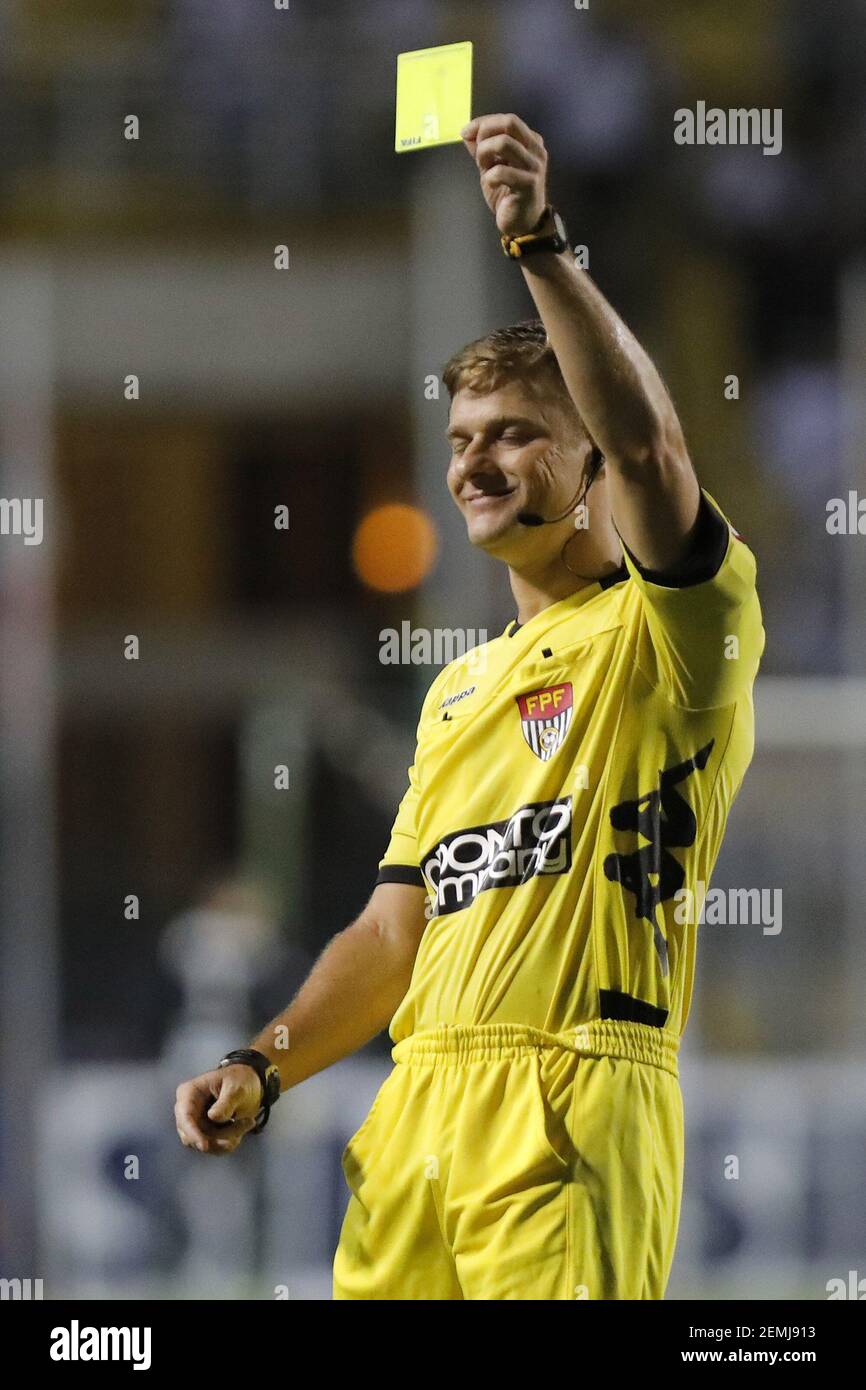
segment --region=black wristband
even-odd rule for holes
[[[547,204],[537,225],[531,232],[515,236],[503,233],[500,238],[502,249],[507,258],[518,260],[539,252],[553,252],[558,254],[568,249],[567,232],[562,217],[553,205]],[[549,221],[553,230],[543,235],[541,229]]]
[[[227,1053],[219,1064],[219,1068],[234,1064],[246,1064],[254,1069],[260,1080],[262,1090],[261,1104],[252,1133],[260,1133],[266,1124],[269,1117],[270,1109],[279,1097],[281,1092],[281,1084],[278,1068],[263,1054],[253,1049],[240,1049]]]

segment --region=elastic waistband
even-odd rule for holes
[[[677,1077],[679,1036],[671,1031],[636,1022],[615,1020],[595,1020],[561,1033],[551,1033],[523,1025],[501,1024],[475,1025],[444,1025],[416,1033],[394,1045],[392,1055],[394,1062],[413,1065],[452,1062],[494,1060],[527,1052],[557,1048],[595,1057],[609,1056],[653,1065]]]

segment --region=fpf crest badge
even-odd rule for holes
[[[523,735],[532,752],[543,761],[549,760],[560,748],[570,727],[573,711],[573,685],[569,682],[536,690],[516,697],[520,713]]]

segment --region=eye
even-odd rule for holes
[[[458,455],[464,452],[466,447],[466,440],[455,438],[450,441],[450,447],[453,455]]]

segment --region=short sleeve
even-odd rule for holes
[[[419,854],[415,819],[418,796],[417,774],[414,763],[409,770],[409,785],[399,804],[386,851],[380,862],[376,883],[403,883],[423,887],[424,881],[419,864]]]
[[[376,883],[403,883],[421,887],[427,886],[421,871],[416,818],[420,789],[417,768],[417,748],[423,738],[430,711],[434,707],[446,668],[433,681],[424,699],[416,733],[416,753],[408,772],[408,786],[399,804],[386,851],[380,862]]]
[[[676,704],[684,708],[707,709],[732,703],[753,685],[766,640],[756,586],[756,564],[754,555],[707,492],[703,491],[696,549],[677,573],[664,574],[647,570],[624,546],[625,562],[637,603],[632,602],[631,633],[641,670]]]

